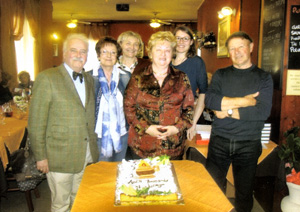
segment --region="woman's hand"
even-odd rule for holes
[[[191,141],[194,137],[196,134],[196,125],[193,125],[192,127],[187,130],[187,139]]]
[[[145,132],[150,135],[154,137],[157,137],[162,133],[158,130],[163,126],[157,125],[150,125],[149,127]]]
[[[166,139],[166,137],[174,135],[178,133],[180,131],[174,126],[168,126],[154,125],[150,125],[150,126],[146,131],[146,133],[154,137],[157,137],[159,139]]]

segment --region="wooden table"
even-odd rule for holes
[[[259,158],[258,160],[258,164],[260,164],[270,153],[274,151],[274,150],[277,146],[277,144],[271,141],[268,143],[263,143],[262,146],[262,153]],[[193,141],[189,141],[188,144],[189,148],[193,148],[199,152],[204,158],[202,159],[204,159],[202,163],[205,164],[205,161],[207,157],[208,149],[208,144],[201,145],[197,145],[195,140],[191,140]],[[232,171],[232,167],[231,164],[227,174],[227,179],[233,186],[234,184],[234,183]],[[191,154],[191,150],[188,150],[187,157],[187,159],[189,159],[193,160],[193,156],[189,155]],[[201,160],[200,158],[199,160]]]
[[[225,212],[232,211],[233,207],[206,170],[202,164],[191,161],[184,160],[182,161],[172,161],[174,165],[177,176],[184,200],[184,205],[162,205],[140,206],[114,206],[114,202],[117,170],[117,162],[100,162],[90,165],[86,169],[71,211],[74,212],[94,211],[111,212],[127,212],[131,211],[154,212],[202,212]]]

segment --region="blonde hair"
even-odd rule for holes
[[[21,77],[24,76],[28,77],[29,82],[30,80],[30,74],[26,71],[25,70],[18,73],[18,75],[19,81]]]
[[[151,35],[151,36],[148,42],[147,50],[149,58],[152,59],[151,50],[152,52],[153,47],[159,42],[167,41],[171,43],[172,51],[174,55],[176,52],[175,50],[177,43],[175,36],[169,31],[160,31]]]
[[[137,55],[140,55],[142,52],[142,46],[143,42],[141,37],[138,33],[131,31],[126,31],[122,33],[121,33],[118,37],[117,41],[120,45],[130,37],[133,37],[137,39],[139,43],[139,47]]]

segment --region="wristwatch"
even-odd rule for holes
[[[231,109],[230,108],[227,112],[228,116],[231,117],[232,117],[233,113],[233,110]]]

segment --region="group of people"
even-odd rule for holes
[[[13,96],[18,96],[27,95],[25,96],[31,95],[31,89],[33,85],[33,81],[31,81],[30,76],[30,74],[26,71],[22,71],[18,74],[18,78],[19,82],[18,86],[12,90],[9,87],[9,81],[11,80],[11,76],[7,73],[4,72],[0,70],[0,105],[1,105],[10,101],[13,99]]]
[[[208,89],[207,76],[204,61],[197,55],[193,33],[187,26],[178,26],[174,32],[162,31],[153,34],[148,41],[147,50],[150,60],[138,58],[142,45],[142,40],[139,34],[129,31],[122,33],[117,40],[107,36],[98,41],[95,48],[100,65],[97,73],[91,74],[84,71],[83,67],[87,61],[88,40],[83,34],[70,34],[64,42],[63,51],[63,64],[42,72],[37,76],[33,89],[33,96],[31,100],[28,125],[31,146],[37,162],[37,167],[41,172],[46,173],[52,200],[51,211],[70,211],[85,168],[88,164],[100,161],[120,161],[124,159],[137,159],[167,154],[175,161],[183,158],[186,139],[191,140],[196,133],[196,124],[205,107],[212,109],[215,113],[207,162],[207,169],[221,187],[230,163],[233,162],[235,180],[248,182],[244,176],[254,176],[256,163],[261,151],[260,142],[260,134],[263,124],[270,112],[272,96],[272,80],[270,76],[251,63],[252,40],[246,33],[240,32],[231,35],[226,43],[233,65],[225,69],[220,69],[214,74],[211,85]],[[253,187],[252,183],[244,185],[235,182],[237,186],[237,204],[240,211],[249,211],[242,209],[246,200],[248,208],[252,208],[249,190]],[[242,151],[247,144],[246,151]]]

